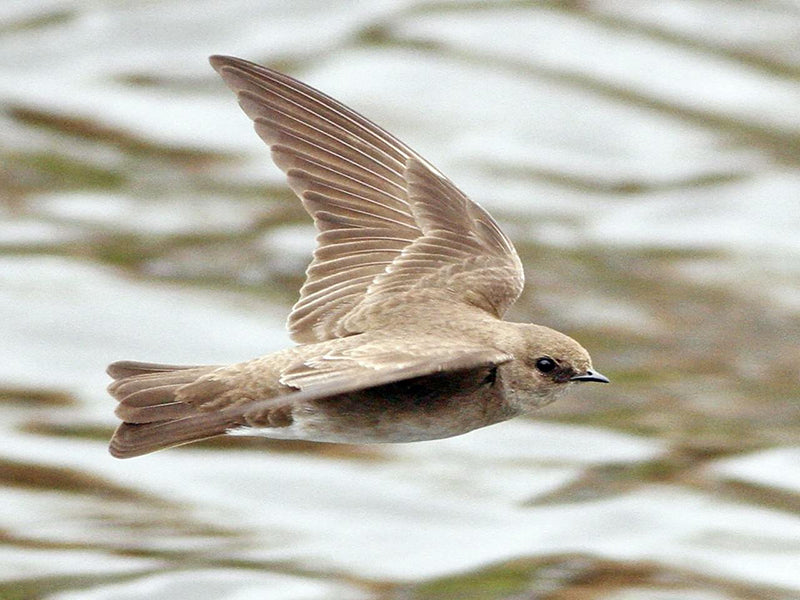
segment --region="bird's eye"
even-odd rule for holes
[[[548,373],[554,370],[556,366],[556,364],[554,360],[548,357],[543,357],[536,360],[535,366],[540,372],[544,373]]]

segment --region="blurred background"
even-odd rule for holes
[[[800,598],[800,2],[709,0],[531,2],[159,0],[2,0],[0,18],[0,599],[523,600],[783,600]],[[525,265],[528,287],[509,317],[553,326],[580,340],[613,385],[584,387],[538,414],[452,439],[407,445],[360,447],[238,439],[194,445],[128,461],[112,460],[105,448],[115,423],[104,367],[118,358],[189,364],[242,361],[290,344],[283,327],[314,245],[312,226],[230,93],[206,62],[213,53],[233,54],[281,69],[354,107],[423,154],[494,215],[515,242]]]

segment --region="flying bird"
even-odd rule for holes
[[[593,368],[588,352],[572,338],[541,325],[503,321],[503,315],[523,291],[523,267],[512,243],[488,213],[462,193],[446,176],[400,140],[334,99],[282,73],[235,57],[211,56],[210,63],[237,96],[239,103],[318,229],[317,246],[298,300],[288,317],[288,329],[296,346],[244,362],[225,366],[180,366],[128,361],[114,362],[106,370],[114,380],[108,391],[119,402],[115,414],[122,420],[109,444],[112,456],[127,458],[223,434],[345,443],[407,442],[445,438],[510,419],[550,403],[575,383],[609,381]]]

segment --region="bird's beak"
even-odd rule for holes
[[[571,377],[569,381],[589,382],[593,382],[610,383],[610,380],[606,377],[598,372],[589,369],[583,374],[576,375]]]

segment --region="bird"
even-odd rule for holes
[[[445,175],[399,139],[329,96],[283,73],[239,58],[215,55],[208,60],[239,102],[318,230],[313,258],[287,324],[294,346],[234,365],[170,365],[125,360],[111,363],[106,371],[114,380],[107,389],[118,402],[115,413],[120,420],[108,447],[113,457],[128,458],[220,435],[251,435],[271,438],[357,444],[414,442],[451,437],[527,414],[554,401],[576,383],[610,381],[593,368],[589,353],[573,338],[540,324],[509,322],[502,317],[523,291],[524,270],[513,244],[487,212],[458,189]]]

